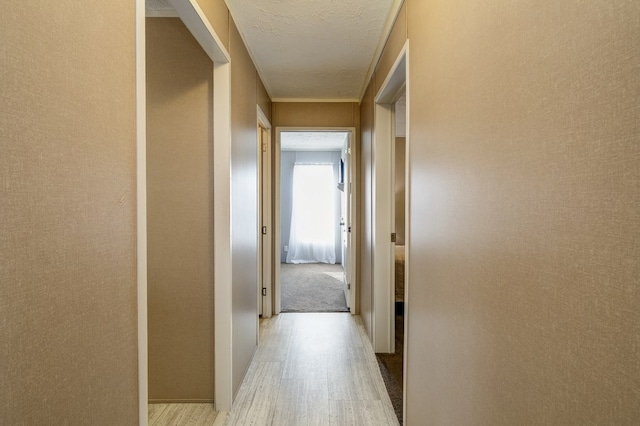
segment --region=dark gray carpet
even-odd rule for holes
[[[382,377],[388,392],[397,417],[400,424],[403,425],[403,358],[404,314],[399,314],[397,309],[396,318],[396,325],[395,334],[396,350],[394,354],[376,354]]]
[[[282,263],[281,268],[281,307],[283,312],[348,312],[344,294],[343,273],[342,265],[320,264],[290,264]]]

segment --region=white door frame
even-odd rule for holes
[[[259,269],[258,273],[259,281],[258,295],[259,305],[258,310],[263,318],[270,318],[273,312],[272,301],[273,290],[272,279],[273,262],[272,247],[273,232],[272,215],[272,189],[271,155],[272,151],[271,134],[271,123],[259,105],[257,105],[258,156],[260,160],[258,161],[259,215],[258,222],[262,227],[266,227],[266,233],[262,231],[258,232],[259,262]]]
[[[215,409],[220,412],[230,412],[233,400],[232,373],[232,310],[231,223],[231,89],[230,56],[196,0],[168,0],[180,18],[213,62],[214,91],[213,95],[214,113],[213,117],[214,211],[214,290],[215,376],[214,391]],[[146,89],[145,6],[145,0],[136,0],[136,147],[136,201],[137,209],[136,226],[138,337],[138,377],[139,425],[148,425],[148,354],[147,309],[147,251],[146,188]]]
[[[214,301],[214,401],[216,411],[227,412],[231,410],[233,399],[233,373],[232,306],[232,246],[231,223],[231,61],[214,63],[214,142],[213,146],[214,182]]]
[[[147,294],[147,214],[146,159],[146,73],[145,0],[136,0],[136,97],[136,239],[137,297],[138,369],[138,410],[139,425],[144,426],[148,425],[148,359]]]
[[[350,166],[350,172],[353,176],[357,176],[356,147],[355,141],[356,133],[356,127],[276,127],[276,138],[273,151],[274,155],[274,168],[273,173],[274,191],[273,195],[274,211],[274,230],[273,234],[274,244],[273,268],[274,272],[274,280],[273,284],[274,294],[274,305],[273,314],[279,314],[281,309],[280,271],[281,257],[281,197],[280,192],[281,154],[281,132],[348,132],[351,139],[352,152],[349,158]],[[349,249],[350,277],[346,277],[351,286],[349,306],[351,314],[356,314],[357,287],[356,282],[357,277],[356,264],[356,251],[358,223],[357,214],[352,214],[351,233],[351,239],[352,243]],[[354,205],[358,189],[357,184],[357,179],[352,179],[352,201]],[[358,208],[352,205],[352,209]]]
[[[393,184],[395,133],[394,106],[408,82],[407,74],[408,40],[402,49],[374,99],[374,119],[372,184],[373,257],[373,345],[376,353],[395,353],[395,339],[394,244],[391,240],[391,235],[394,231],[394,193]]]

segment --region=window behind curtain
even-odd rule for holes
[[[334,264],[336,260],[335,249],[335,229],[336,225],[334,216],[335,202],[335,186],[333,170],[333,164],[295,164],[293,172],[293,184],[292,211],[289,250],[287,254],[287,263],[329,263]]]

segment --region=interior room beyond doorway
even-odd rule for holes
[[[348,231],[348,200],[344,193],[349,151],[350,131],[282,131],[280,135],[280,242],[278,249],[280,256],[280,299],[282,312],[348,312],[348,266],[349,246],[346,235]]]

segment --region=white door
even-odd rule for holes
[[[340,167],[343,167],[343,187],[341,207],[342,247],[342,258],[344,273],[344,289],[347,306],[353,314],[355,308],[352,301],[352,291],[351,287],[353,282],[352,262],[354,254],[352,244],[352,230],[353,222],[352,218],[353,210],[352,166],[351,162],[352,158],[352,151],[351,134],[348,134],[343,151],[343,162]]]

